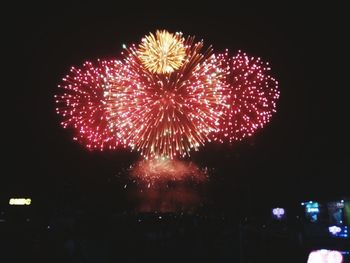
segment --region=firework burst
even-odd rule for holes
[[[212,54],[211,49],[206,50],[203,54],[200,52],[203,46],[202,42],[194,42],[192,38],[188,38],[185,42],[186,53],[185,62],[177,71],[167,75],[152,74],[144,67],[135,47],[131,47],[128,51],[123,72],[114,76],[107,99],[109,105],[110,119],[117,129],[117,136],[124,139],[124,143],[136,149],[146,158],[173,158],[177,156],[182,157],[189,154],[192,149],[196,150],[209,139],[208,134],[219,131],[219,122],[225,106],[225,71],[221,66],[222,62]]]
[[[142,63],[146,69],[153,73],[163,74],[166,73],[170,73],[179,68],[184,62],[186,54],[184,43],[184,39],[181,33],[172,34],[164,30],[162,31],[158,30],[155,35],[151,34],[142,39],[142,42],[139,46],[137,53]]]

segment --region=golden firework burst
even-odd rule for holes
[[[151,33],[143,38],[138,50],[138,56],[146,68],[153,73],[163,74],[170,73],[180,68],[184,62],[186,51],[184,43],[184,39],[181,33],[177,33],[173,34],[165,30],[157,30],[155,35]]]

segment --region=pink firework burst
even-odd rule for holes
[[[59,95],[55,96],[57,106],[56,110],[58,114],[62,116],[61,125],[65,128],[71,128],[76,131],[76,135],[73,139],[78,141],[90,149],[97,149],[101,150],[108,149],[114,149],[120,144],[120,140],[116,137],[114,129],[108,119],[107,105],[105,99],[105,94],[109,89],[110,71],[112,68],[114,73],[121,64],[117,61],[99,61],[98,65],[94,66],[91,62],[85,62],[82,68],[78,69],[74,67],[71,67],[70,74],[63,78],[63,84],[58,86],[61,90]]]
[[[237,55],[233,57],[229,57],[227,53],[218,55],[225,63],[225,68],[227,69],[226,82],[228,85],[227,90],[228,98],[227,102],[229,106],[220,121],[221,127],[219,133],[213,134],[215,140],[232,142],[241,140],[254,134],[256,130],[263,127],[269,121],[276,109],[276,102],[279,98],[278,83],[274,78],[269,75],[270,67],[259,58],[250,57],[244,53],[239,51]]]

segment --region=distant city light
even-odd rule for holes
[[[310,207],[312,208],[307,208],[307,212],[310,213],[310,212],[314,212],[318,213],[319,212],[319,208],[315,207]]]
[[[342,263],[343,261],[343,257],[341,252],[339,251],[322,249],[321,250],[313,251],[309,254],[307,263]]]
[[[334,226],[336,225],[328,227],[329,233],[334,236],[337,237],[344,238],[348,238],[348,227],[346,226]]]
[[[336,203],[336,206],[339,208],[344,208],[345,206],[343,202],[338,203],[340,202]]]
[[[328,229],[330,230],[328,231],[334,235],[337,235],[335,234],[340,233],[342,229],[340,227],[336,226],[330,226]]]
[[[285,214],[285,209],[283,208],[274,208],[272,211],[273,215],[278,219],[281,219]]]
[[[311,202],[306,203],[306,210],[309,212],[319,212],[319,204],[317,202],[313,202],[309,201]]]
[[[9,203],[11,205],[31,205],[31,199],[29,198],[10,198]]]
[[[316,202],[309,201],[305,206],[306,216],[311,222],[317,222],[318,220],[318,215],[320,212],[319,204]]]
[[[301,202],[302,207],[303,206],[306,205],[307,206],[317,204],[318,206],[318,203],[313,201],[307,201],[305,202]]]

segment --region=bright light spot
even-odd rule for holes
[[[343,261],[343,257],[340,251],[334,251],[323,249],[322,250],[312,251],[309,255],[307,263],[342,263]]]
[[[285,215],[285,211],[284,208],[274,208],[272,211],[273,215],[279,219],[280,219]]]
[[[12,198],[9,200],[9,204],[12,205],[31,205],[31,199],[29,198]]]
[[[319,212],[319,208],[311,207],[313,208],[307,208],[307,212],[310,213],[310,212],[314,212],[318,213]]]

